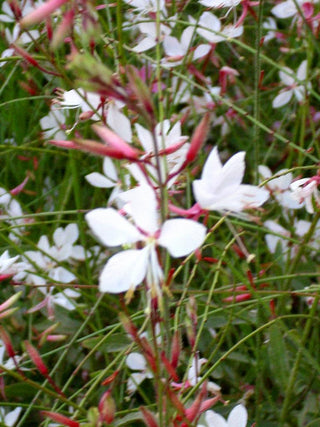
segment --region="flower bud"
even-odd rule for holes
[[[116,410],[116,406],[114,400],[111,396],[111,392],[112,391],[108,390],[102,396],[99,403],[98,408],[100,416],[100,421],[110,425],[114,419],[115,412]]]

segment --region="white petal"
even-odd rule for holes
[[[148,261],[149,250],[147,247],[141,250],[129,250],[118,253],[109,259],[100,276],[99,283],[99,288],[101,292],[118,293],[124,292],[133,289],[141,283],[146,276]]]
[[[184,56],[186,52],[185,51],[182,47],[180,43],[175,37],[167,36],[164,38],[163,45],[166,56]]]
[[[263,178],[263,180],[271,178],[272,174],[270,169],[267,166],[261,165],[258,166],[258,171],[259,175]],[[267,184],[270,185],[270,182]]]
[[[117,171],[113,162],[109,157],[105,157],[103,161],[103,171],[104,175],[112,181],[117,182],[118,178],[118,176]]]
[[[136,123],[135,128],[136,129],[138,136],[138,138],[142,146],[146,152],[146,153],[150,153],[154,151],[153,140],[151,132],[146,129],[140,125]]]
[[[134,393],[137,389],[138,385],[145,379],[147,378],[147,374],[145,372],[139,373],[141,372],[133,372],[127,382],[127,392],[130,393]]]
[[[204,12],[201,16],[199,21],[197,30],[198,34],[210,42],[214,43],[221,40],[221,36],[219,36],[214,32],[220,32],[221,28],[221,24],[219,19],[216,16],[209,12]]]
[[[241,199],[243,204],[243,208],[246,209],[255,208],[260,206],[266,202],[266,201],[269,197],[269,193],[267,190],[251,185],[240,185],[239,193],[241,194]]]
[[[201,177],[202,180],[210,181],[214,182],[219,176],[222,170],[222,165],[219,156],[217,147],[215,147],[210,153],[204,165]]]
[[[219,414],[211,410],[210,410],[205,413],[205,418],[207,426],[212,427],[228,427],[228,425],[224,418]]]
[[[147,368],[147,364],[145,359],[140,353],[134,352],[128,355],[126,359],[126,364],[130,369],[135,370],[142,371],[146,369]]]
[[[138,43],[132,50],[139,53],[148,50],[156,45],[156,41],[154,38],[146,37]]]
[[[245,152],[239,152],[231,157],[223,167],[222,172],[222,181],[223,187],[232,186],[237,185],[241,183],[244,175],[245,167],[245,162],[244,160],[245,156]]]
[[[298,80],[303,82],[306,79],[307,75],[307,60],[304,60],[300,65],[297,71],[297,76]]]
[[[71,311],[75,309],[76,305],[76,303],[65,296],[63,292],[60,292],[52,296],[51,297],[51,298],[54,304],[56,304],[64,308],[69,311]]]
[[[22,410],[22,408],[21,407],[17,407],[12,411],[7,414],[4,421],[6,426],[11,427],[15,425]]]
[[[98,239],[104,244],[108,246],[118,246],[127,243],[133,243],[139,241],[142,237],[138,230],[126,219],[120,215],[117,211],[112,208],[98,208],[86,214],[85,217],[91,229]]]
[[[207,55],[212,48],[209,44],[200,44],[195,50],[193,54],[193,59],[196,60],[201,58]]]
[[[287,91],[280,92],[273,101],[272,104],[273,108],[279,108],[287,104],[290,100],[292,96],[293,91],[291,90],[285,90]]]
[[[76,279],[76,276],[72,273],[63,267],[60,267],[60,266],[50,270],[49,275],[49,277],[53,279],[55,281],[62,283],[69,283]]]
[[[297,13],[297,9],[293,1],[292,0],[288,0],[281,3],[272,8],[271,12],[278,18],[287,18],[293,16]]]
[[[70,257],[76,260],[81,261],[85,260],[85,252],[84,248],[80,245],[76,245],[72,246],[72,249]]]
[[[111,128],[115,132],[123,139],[128,142],[131,142],[132,138],[131,124],[129,119],[121,112],[113,102],[108,109],[107,119],[107,123]]]
[[[185,219],[172,219],[166,221],[163,225],[160,236],[158,240],[159,245],[165,247],[173,257],[177,257],[186,256],[202,245],[206,235],[206,227],[201,224],[191,220]]]
[[[282,69],[279,73],[279,77],[282,82],[283,83],[287,86],[290,86],[294,84],[295,82],[294,75],[293,71],[289,68],[287,67],[283,67],[283,71]]]
[[[246,408],[241,404],[240,404],[233,408],[233,409],[229,415],[228,420],[228,427],[246,427],[248,417]]]
[[[293,87],[293,92],[297,100],[300,102],[305,98],[305,90],[304,86],[301,86],[301,85],[294,88]]]
[[[109,179],[105,176],[100,173],[96,172],[94,172],[85,176],[85,178],[92,186],[100,188],[111,188],[115,186],[115,182]]]
[[[154,234],[159,228],[158,217],[157,202],[154,190],[148,185],[142,185],[119,195],[120,200],[122,200],[127,203],[124,208],[126,211],[133,219],[136,225],[143,230],[149,234]]]
[[[181,42],[182,46],[185,50],[185,54],[187,51],[187,49],[189,49],[192,38],[195,31],[194,27],[187,27],[183,32],[181,38]]]

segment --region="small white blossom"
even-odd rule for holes
[[[246,409],[241,403],[233,408],[229,415],[227,420],[224,419],[224,417],[214,411],[210,410],[205,412],[204,417],[205,424],[198,424],[197,427],[246,427],[247,423],[248,415]]]
[[[272,103],[273,108],[279,108],[285,105],[290,101],[293,96],[300,102],[304,100],[306,93],[310,90],[311,86],[310,81],[305,87],[302,83],[306,80],[307,76],[307,61],[305,60],[299,66],[296,75],[289,67],[284,67],[285,71],[281,70],[279,73],[280,80],[286,87],[274,99]]]
[[[298,201],[292,198],[292,193],[289,188],[291,183],[292,183],[293,177],[291,172],[286,173],[287,169],[282,169],[275,175],[282,175],[277,178],[270,180],[265,186],[265,187],[281,206],[285,208],[294,209],[302,208],[302,204]],[[260,165],[258,168],[259,174],[264,180],[272,178],[272,173],[270,169],[264,165]]]
[[[224,27],[221,26],[220,19],[213,14],[209,12],[204,12],[201,16],[198,23],[197,33],[211,43],[218,43],[224,41],[228,41],[228,39],[233,38],[240,37],[243,32],[243,26],[228,25]]]
[[[245,169],[245,161],[244,163],[245,152],[240,152],[231,157],[226,164],[222,166],[216,146],[211,152],[203,168],[201,179],[193,181],[193,190],[196,201],[202,209],[224,211],[239,212],[245,209],[260,207],[268,198],[270,194],[266,190],[250,185],[241,184]]]
[[[318,208],[320,205],[320,198],[318,188],[318,180],[310,178],[304,178],[298,180],[291,183],[290,188],[292,191],[291,195],[294,200],[303,205],[304,204],[308,213],[314,213],[314,208],[312,200],[314,199]]]

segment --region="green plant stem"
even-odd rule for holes
[[[285,391],[285,397],[280,416],[280,424],[285,425],[290,407],[291,399],[293,394],[294,386],[298,373],[299,367],[303,354],[304,346],[305,346],[312,327],[314,318],[318,307],[319,295],[314,300],[313,304],[310,311],[302,337],[299,349],[296,357],[295,362],[290,374],[286,390]]]

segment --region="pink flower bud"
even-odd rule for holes
[[[7,354],[8,354],[9,358],[14,358],[15,356],[15,352],[9,336],[3,327],[0,324],[0,336],[5,346]]]
[[[23,181],[23,182],[16,187],[10,191],[10,194],[14,196],[15,196],[21,192],[27,183],[29,179],[28,175]]]
[[[33,362],[38,369],[41,374],[46,377],[48,376],[48,370],[36,348],[31,345],[28,341],[25,341],[25,346],[28,353]]]
[[[208,112],[203,118],[200,123],[195,130],[191,140],[190,148],[189,149],[186,156],[186,163],[189,163],[193,161],[196,157],[207,137],[207,136],[209,129],[209,119],[210,117]]]
[[[49,0],[23,18],[20,22],[21,28],[32,25],[39,23],[52,14],[53,12],[64,4],[68,2],[70,0]]]
[[[54,421],[55,421],[60,424],[70,427],[80,427],[80,425],[78,422],[71,420],[68,418],[60,414],[54,412],[46,411],[41,411],[41,414],[46,417],[48,417]]]
[[[158,423],[157,423],[153,414],[148,410],[144,407],[140,407],[140,412],[141,410],[144,420],[144,421],[147,426],[148,427],[158,427]]]
[[[116,158],[124,158],[130,160],[137,160],[139,152],[124,141],[124,140],[105,126],[93,125],[93,129],[104,142],[110,146],[114,151],[118,153],[119,157]]]

